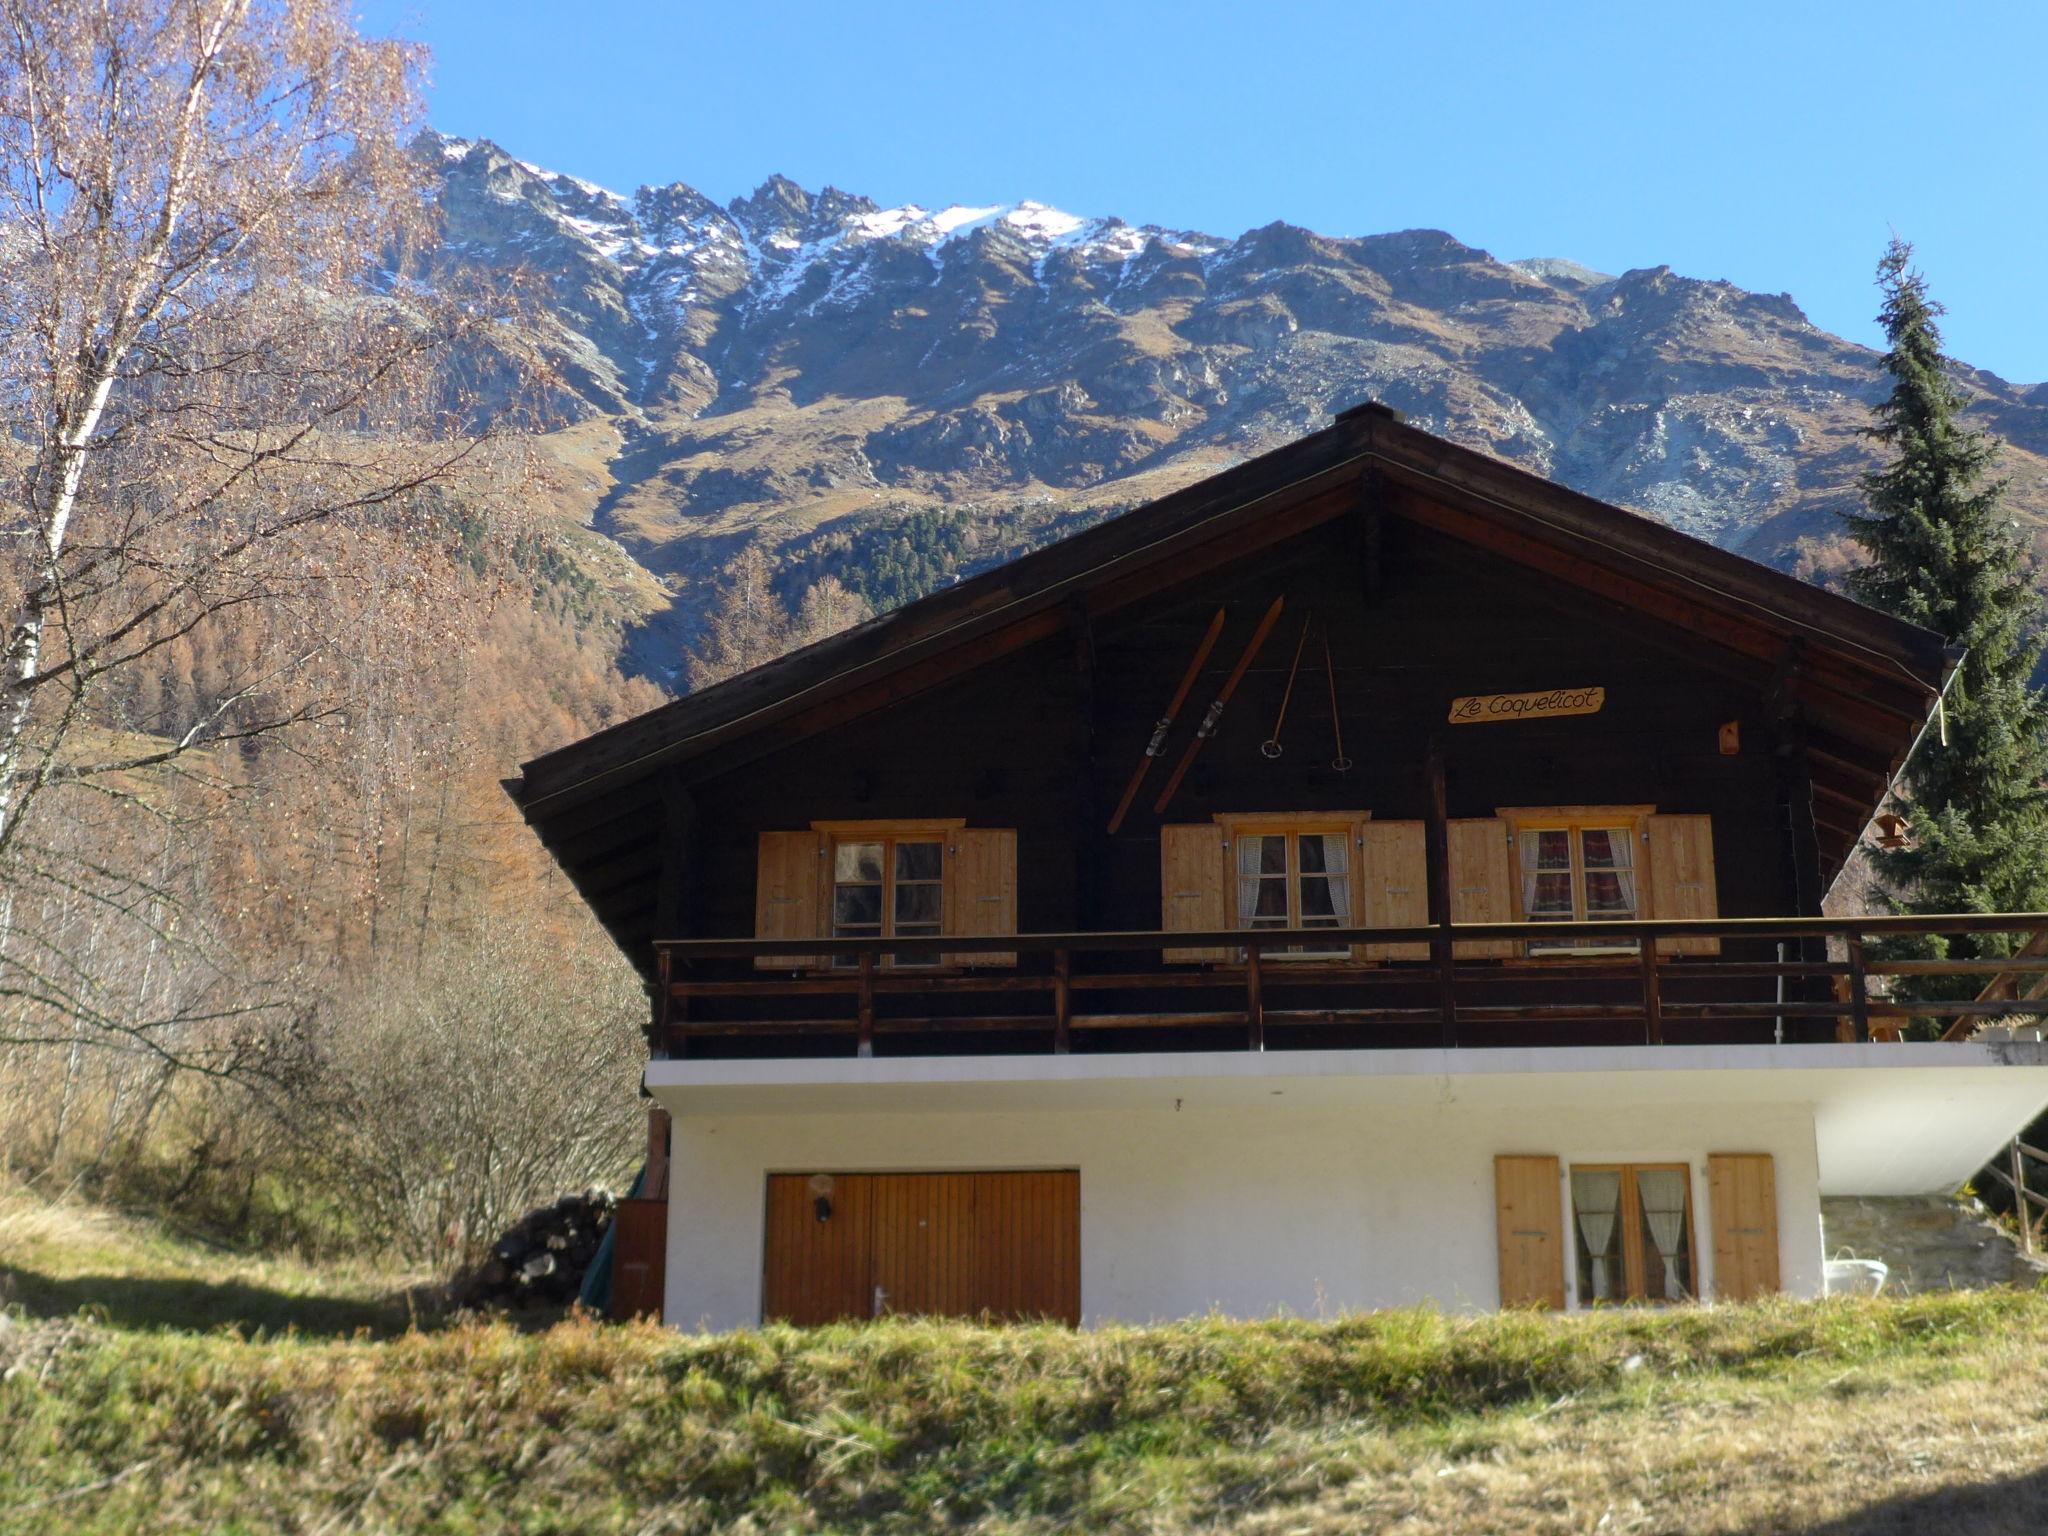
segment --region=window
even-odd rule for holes
[[[1352,822],[1291,824],[1263,819],[1227,821],[1225,829],[1235,848],[1237,926],[1245,929],[1341,928],[1353,926],[1354,899],[1352,845],[1355,834]],[[1297,945],[1261,952],[1263,957],[1291,960],[1349,959],[1349,945],[1322,947]]]
[[[870,940],[935,936],[990,939],[1017,933],[1017,834],[1013,828],[968,828],[960,818],[880,821],[818,821],[805,831],[766,830],[759,834],[756,891],[756,936],[784,940],[828,937]],[[955,952],[913,956],[880,951],[881,963],[894,966],[994,967],[1015,965],[1015,952],[976,944]],[[859,967],[858,957],[756,956],[757,970],[798,970],[825,967]]]
[[[839,837],[833,842],[832,937],[908,937],[940,934],[944,908],[944,839],[935,833],[893,837]],[[931,956],[889,956],[885,962],[894,965],[930,965],[936,960]],[[855,957],[839,956],[834,964],[848,966],[859,964]]]
[[[1642,915],[1636,854],[1646,807],[1591,807],[1547,812],[1502,811],[1514,826],[1521,917],[1530,922],[1633,920]],[[1529,943],[1529,955],[1632,953],[1638,948],[1634,940],[1575,939]]]
[[[1687,1300],[1696,1295],[1689,1170],[1684,1164],[1583,1165],[1572,1168],[1571,1181],[1578,1300],[1584,1306],[1633,1302],[1668,1303]]]

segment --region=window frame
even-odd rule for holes
[[[896,873],[894,852],[899,842],[937,843],[940,850],[940,872],[937,882],[940,915],[934,936],[944,936],[954,868],[950,834],[966,829],[966,818],[918,818],[811,822],[811,828],[825,839],[820,910],[825,938],[841,937],[836,920],[837,854],[842,844],[882,844],[881,939],[894,938]],[[961,970],[959,965],[938,960],[903,960],[887,952],[880,957],[880,968],[913,970],[921,974],[942,974]],[[817,970],[842,973],[852,967],[834,957],[826,957]]]
[[[1242,836],[1286,836],[1288,855],[1286,882],[1289,928],[1303,928],[1301,911],[1299,837],[1342,835],[1348,855],[1344,874],[1351,917],[1347,926],[1359,926],[1360,879],[1363,850],[1360,826],[1372,819],[1369,811],[1334,811],[1330,812],[1263,812],[1217,813],[1211,818],[1223,830],[1225,896],[1231,929],[1253,932],[1239,908],[1238,844]],[[1277,961],[1292,965],[1337,965],[1354,963],[1355,948],[1347,942],[1333,948],[1316,950],[1260,947],[1260,962]],[[1247,951],[1239,946],[1232,964],[1246,964]]]
[[[1574,1302],[1578,1310],[1623,1306],[1676,1306],[1696,1302],[1701,1298],[1699,1237],[1692,1165],[1682,1161],[1639,1161],[1631,1162],[1570,1162],[1565,1168],[1566,1215]],[[1588,1298],[1580,1282],[1579,1255],[1583,1234],[1580,1229],[1573,1178],[1576,1174],[1611,1172],[1620,1174],[1616,1225],[1620,1228],[1625,1295],[1618,1299]],[[1643,1172],[1675,1172],[1683,1178],[1686,1269],[1683,1284],[1686,1294],[1677,1298],[1645,1295],[1644,1223],[1637,1175]]]
[[[1574,907],[1573,922],[1588,922],[1583,840],[1584,831],[1626,829],[1631,854],[1630,871],[1635,880],[1635,920],[1651,917],[1647,822],[1657,811],[1656,805],[1497,807],[1495,815],[1509,826],[1510,892],[1517,921],[1532,921],[1525,903],[1522,843],[1525,832],[1567,831],[1571,853],[1570,873]],[[1530,939],[1521,942],[1522,958],[1542,963],[1629,958],[1640,953],[1641,940],[1575,944]]]

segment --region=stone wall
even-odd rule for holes
[[[2021,1255],[2013,1237],[1973,1198],[1925,1197],[1832,1197],[1821,1200],[1825,1258],[1841,1258],[1880,1259],[1890,1267],[1886,1293],[1983,1288],[1996,1285],[2033,1285],[2048,1277],[2048,1265]]]

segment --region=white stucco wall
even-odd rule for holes
[[[766,1179],[769,1172],[1077,1168],[1080,1174],[1083,1321],[1143,1321],[1202,1313],[1314,1315],[1431,1301],[1454,1310],[1498,1305],[1494,1155],[1546,1152],[1572,1162],[1683,1161],[1690,1165],[1702,1285],[1712,1295],[1711,1213],[1705,1173],[1708,1152],[1768,1152],[1775,1158],[1782,1282],[1795,1295],[1820,1292],[1822,1255],[1814,1113],[1806,1102],[1503,1105],[1461,1102],[1298,1106],[1273,1093],[1271,1103],[980,1112],[691,1114],[675,1122],[665,1316],[678,1327],[720,1329],[759,1323]]]

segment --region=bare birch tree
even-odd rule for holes
[[[0,445],[8,602],[0,669],[0,1041],[111,1044],[216,1073],[249,1060],[248,1016],[269,1007],[203,979],[191,987],[101,989],[70,941],[82,908],[112,920],[114,945],[193,941],[191,885],[165,886],[144,862],[138,825],[191,813],[191,786],[227,792],[260,742],[321,720],[339,706],[322,667],[350,628],[338,596],[366,580],[365,565],[439,536],[422,491],[466,469],[479,441],[447,384],[451,351],[477,321],[410,279],[410,250],[431,221],[425,172],[404,146],[417,123],[417,51],[358,35],[338,0],[0,0],[0,383],[14,428]],[[206,688],[182,694],[152,685],[171,648],[203,642],[226,659]],[[74,928],[37,928],[54,891]]]

